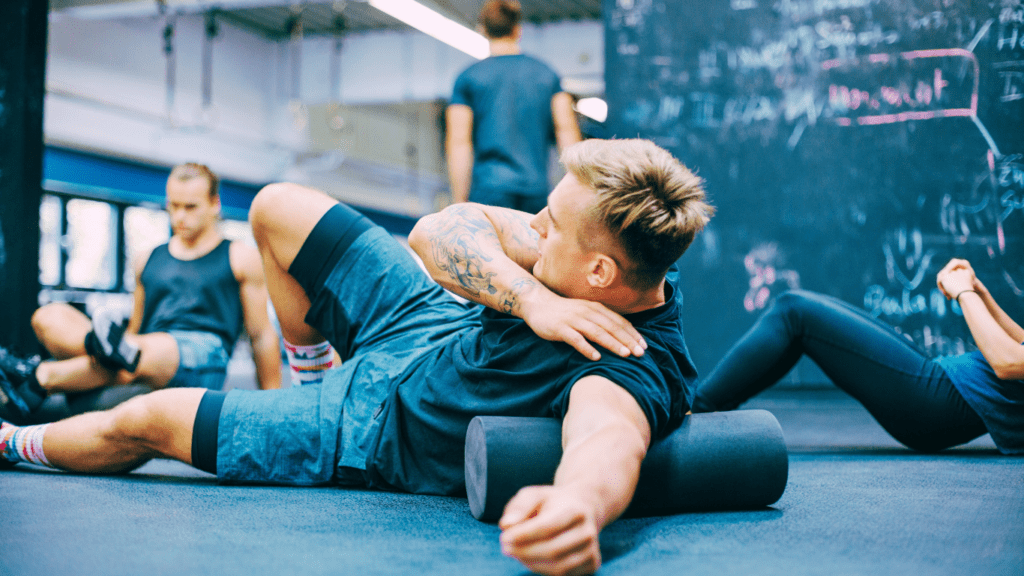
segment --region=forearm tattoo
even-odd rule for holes
[[[521,297],[534,289],[538,285],[537,281],[532,278],[520,278],[513,282],[509,289],[502,294],[500,304],[500,311],[512,315],[520,316]]]
[[[492,257],[488,256],[482,241],[492,244],[500,249],[496,232],[488,219],[473,210],[457,207],[451,210],[450,218],[433,227],[431,238],[432,257],[435,265],[438,269],[448,275],[450,280],[468,294],[478,297],[483,293],[494,295],[498,292],[492,281],[496,273],[482,271],[483,263],[493,261]]]

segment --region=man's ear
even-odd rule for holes
[[[593,288],[607,288],[613,285],[618,278],[620,271],[615,261],[607,255],[600,253],[595,253],[590,262],[587,275],[588,284]]]

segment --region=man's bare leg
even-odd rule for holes
[[[87,413],[47,425],[43,441],[43,450],[50,463],[55,467],[71,471],[90,473],[108,473],[127,472],[155,457],[167,457],[191,464],[192,433],[197,410],[205,390],[182,388],[164,390],[136,397],[108,411]]]
[[[85,355],[84,341],[86,334],[92,330],[92,323],[86,315],[70,305],[63,303],[52,303],[39,308],[32,316],[32,326],[39,341],[55,359],[60,360],[72,358]]]
[[[136,397],[110,410],[83,414],[49,424],[18,426],[0,420],[0,468],[11,466],[19,462],[27,462],[76,472],[109,474],[129,471],[155,457],[169,457],[191,464],[194,423],[205,389],[171,389]]]
[[[122,370],[112,371],[102,366],[89,356],[83,355],[64,360],[42,362],[36,370],[36,376],[41,386],[49,393],[60,392],[81,392],[105,386],[139,383],[158,389],[165,387],[176,374],[179,364],[179,353],[176,340],[170,335],[165,333],[140,334],[126,334],[124,338],[137,346],[140,350],[139,365],[133,373]]]
[[[303,287],[287,272],[309,235],[320,220],[337,202],[319,191],[294,184],[273,184],[262,189],[250,206],[250,222],[263,262],[268,292],[277,314],[292,371],[292,384],[305,384],[319,382],[327,370],[334,365],[336,353],[316,329],[304,322],[311,305]]]
[[[304,345],[322,342],[325,338],[303,321],[310,307],[310,302],[302,288],[295,279],[288,274],[288,270],[312,230],[327,211],[337,204],[335,200],[316,190],[298,185],[284,183],[265,186],[252,202],[249,215],[253,233],[263,261],[268,290],[279,319],[283,336],[291,343]]]

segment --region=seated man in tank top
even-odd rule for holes
[[[4,391],[0,404],[9,417],[26,416],[38,408],[50,392],[79,392],[114,385],[143,384],[151,388],[180,387],[223,388],[228,360],[243,326],[251,341],[259,388],[280,388],[280,341],[267,313],[267,292],[261,259],[255,247],[224,239],[218,228],[220,201],[217,176],[204,165],[189,163],[174,167],[166,184],[166,206],[174,232],[170,240],[137,261],[133,310],[127,324],[99,313],[91,319],[68,304],[52,303],[37,310],[32,320],[37,337],[55,359],[50,361],[21,360],[0,348],[0,369],[23,376],[16,388]]]

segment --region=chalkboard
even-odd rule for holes
[[[618,137],[647,137],[667,148],[702,177],[718,214],[681,261],[687,339],[698,368],[705,374],[779,292],[796,287],[832,294],[893,325],[934,356],[975,349],[958,307],[946,301],[935,287],[935,273],[952,257],[967,258],[1010,316],[1024,323],[1024,7],[1019,0],[972,1],[954,0],[605,0],[606,91],[609,107],[608,132]]]

